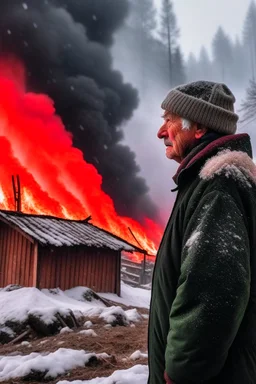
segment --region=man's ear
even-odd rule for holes
[[[195,133],[195,137],[196,139],[200,139],[207,131],[207,130],[208,129],[203,126],[199,124],[198,123],[196,129]]]

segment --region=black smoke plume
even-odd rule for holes
[[[147,194],[148,188],[144,179],[138,176],[139,167],[136,163],[135,154],[126,146],[119,144],[123,137],[123,132],[120,128],[121,124],[130,118],[134,110],[138,105],[138,93],[130,84],[125,84],[119,71],[113,70],[110,49],[115,33],[122,24],[128,13],[128,4],[126,0],[0,0],[0,54],[14,54],[25,63],[28,77],[28,90],[46,93],[54,100],[57,112],[62,118],[67,129],[73,133],[74,145],[83,151],[85,159],[96,167],[103,178],[103,190],[113,198],[118,213],[140,219],[146,215],[151,218],[156,218],[157,210]]]

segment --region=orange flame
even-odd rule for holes
[[[0,157],[0,209],[14,210],[14,204],[11,180],[11,175],[19,175],[21,182],[22,211],[28,213],[46,214],[71,219],[83,219],[91,215],[94,224],[111,232],[138,246],[128,229],[131,229],[142,248],[151,254],[155,255],[162,232],[162,228],[147,217],[143,219],[144,226],[129,217],[117,216],[112,199],[101,190],[102,178],[94,167],[86,162],[81,151],[72,146],[72,137],[65,129],[60,117],[56,115],[53,102],[48,96],[40,94],[25,93],[24,70],[22,65],[13,59],[0,61]]]

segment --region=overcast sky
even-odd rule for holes
[[[236,35],[241,36],[242,29],[247,10],[251,0],[173,0],[174,9],[177,17],[181,33],[180,37],[180,41],[183,52],[186,56],[192,51],[196,54],[198,54],[202,45],[203,45],[210,49],[212,39],[219,25],[221,25],[230,36],[235,39]],[[158,7],[162,2],[162,0],[154,0]]]

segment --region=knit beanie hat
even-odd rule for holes
[[[228,87],[224,84],[206,81],[198,81],[179,86],[171,90],[165,99],[162,103],[161,108],[165,110],[197,123],[198,123],[217,132],[225,134],[235,134],[237,126],[238,115],[234,113],[234,109],[235,97]]]

